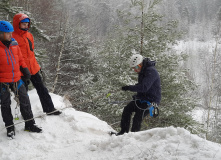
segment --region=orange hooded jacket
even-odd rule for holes
[[[21,30],[19,26],[21,20],[28,18],[29,18],[28,16],[22,13],[19,13],[14,16],[13,21],[14,32],[12,34],[13,38],[17,41],[22,53],[24,59],[26,63],[31,74],[31,75],[35,75],[40,69],[40,67],[35,57],[34,50],[34,39],[31,33],[30,32]],[[29,22],[29,26],[30,28],[30,24]]]
[[[22,68],[27,68],[27,66],[24,60],[17,42],[13,39],[12,40],[12,41],[8,49],[0,40],[0,82],[8,83],[12,82],[16,82],[20,80],[21,78],[20,66],[24,67]]]

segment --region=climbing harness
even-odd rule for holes
[[[142,119],[144,118],[144,114],[148,109],[149,111],[149,113],[151,117],[156,118],[159,114],[159,109],[157,103],[150,103],[149,101],[145,100],[136,99],[136,97],[134,100],[118,101],[111,101],[110,98],[111,93],[108,93],[106,97],[108,98],[109,105],[110,104],[119,104],[128,103],[132,101],[136,101],[135,102],[136,107],[143,111]],[[147,108],[144,109],[139,107],[137,104],[137,101],[140,101],[141,105],[143,103],[147,103]]]
[[[108,93],[106,97],[108,98],[109,105],[110,104],[119,104],[128,103],[132,101],[136,101],[135,102],[136,107],[143,111],[142,119],[144,118],[144,114],[148,109],[149,111],[149,113],[151,117],[155,118],[159,115],[159,111],[157,103],[150,103],[149,101],[145,100],[136,99],[132,100],[120,101],[111,101],[110,99],[110,95],[112,94]],[[137,101],[140,101],[141,105],[143,103],[147,103],[147,108],[144,109],[139,107],[137,104]]]
[[[142,120],[144,117],[144,115],[147,110],[149,110],[149,112],[150,116],[156,118],[159,114],[159,110],[157,104],[153,102],[153,103],[148,102],[150,101],[135,99],[134,102],[135,100],[135,104],[138,109],[143,110]],[[147,103],[147,108],[144,109],[139,107],[137,104],[137,101],[140,101],[141,105],[143,103]]]
[[[13,85],[12,88],[13,91],[15,96],[14,99],[16,101],[15,114],[14,118],[15,120],[19,120],[19,116],[20,110],[19,111],[20,105],[19,96],[18,91],[22,84],[23,84],[25,83],[21,80],[17,82],[15,82],[11,85]],[[1,83],[1,93],[2,95],[2,91],[7,90],[9,93],[10,91],[10,84],[8,83]],[[3,84],[5,87],[2,87]]]
[[[150,116],[156,118],[159,114],[159,109],[157,104],[153,102],[152,105],[151,109],[149,110],[150,114]]]

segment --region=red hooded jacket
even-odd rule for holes
[[[31,33],[27,31],[24,31],[19,28],[20,21],[24,19],[29,18],[28,16],[22,13],[19,13],[14,16],[13,21],[14,32],[12,34],[13,38],[17,41],[22,53],[24,59],[26,63],[31,74],[31,75],[35,75],[40,69],[40,67],[35,57],[34,50],[34,39]],[[30,22],[29,25],[30,27]]]
[[[11,82],[16,82],[20,80],[21,78],[20,66],[24,67],[22,68],[27,68],[27,66],[25,62],[21,53],[21,51],[16,41],[13,39],[8,49],[0,40],[0,82],[10,83]]]

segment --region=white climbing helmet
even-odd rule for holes
[[[131,68],[136,66],[142,63],[143,61],[143,56],[139,54],[134,54],[136,55],[131,56],[129,63],[129,64]]]

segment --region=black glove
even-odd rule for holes
[[[23,73],[24,77],[23,75],[24,78],[22,79],[30,79],[31,77],[30,70],[29,72],[28,68],[24,68],[20,66],[20,71]]]
[[[28,86],[30,83],[30,79],[26,79],[23,75],[21,78],[24,83],[24,85],[26,89],[27,92],[28,90]]]
[[[25,84],[25,86],[28,86],[30,83],[30,79],[26,79],[23,75],[21,78],[22,80]]]
[[[137,95],[133,95],[132,97],[134,101],[135,100],[137,99]]]
[[[125,91],[129,90],[130,86],[124,86],[123,85],[122,90]]]

